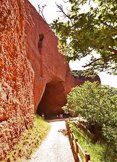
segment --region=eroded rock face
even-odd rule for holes
[[[84,82],[84,80],[80,79],[75,79],[71,74],[70,69],[68,65],[65,61],[63,55],[59,53],[57,46],[58,42],[57,38],[51,30],[47,24],[36,11],[32,5],[26,0],[1,0],[0,3],[0,147],[0,160],[5,158],[7,153],[19,139],[21,132],[32,125],[33,116],[34,112],[40,113],[44,113],[46,115],[57,114],[62,112],[61,107],[65,104],[66,100],[66,96],[71,89],[71,88]]]
[[[66,103],[66,97],[71,88],[77,85],[83,84],[85,82],[84,81],[88,80],[92,81],[99,80],[98,76],[93,79],[89,78],[74,78],[71,73],[69,66],[66,62],[63,55],[59,52],[58,47],[58,39],[49,27],[48,25],[37,12],[33,6],[27,1],[26,2],[26,30],[27,50],[27,54],[35,73],[34,89],[34,93],[35,113],[39,108],[38,112],[43,113],[46,115],[49,115],[61,113],[62,111],[61,107]]]
[[[31,4],[26,1],[26,30],[27,50],[27,54],[35,73],[34,93],[35,111],[37,111],[37,108],[40,101],[42,102],[39,106],[42,111],[46,114],[56,114],[61,112],[61,106],[63,106],[66,101],[66,96],[67,94],[74,85],[75,83],[73,76],[72,76],[68,65],[65,61],[63,55],[59,53],[57,46],[58,44],[58,40],[57,38],[49,27],[48,25],[37,12]]]
[[[7,151],[10,150],[17,141],[22,131],[29,127],[32,123],[33,116],[34,112],[33,87],[34,83],[34,73],[30,63],[26,56],[25,33],[25,23],[24,18],[26,14],[24,6],[24,0],[1,0],[0,3],[0,160],[5,159]]]

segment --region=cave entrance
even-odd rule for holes
[[[65,106],[66,101],[66,97],[64,89],[63,82],[59,81],[53,81],[51,82],[46,84],[46,86],[45,91],[41,100],[38,106],[37,110],[37,114],[41,115],[44,114],[45,118],[53,118],[58,116],[56,115],[59,115],[63,113],[63,110],[61,108],[64,104]]]

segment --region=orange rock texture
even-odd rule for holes
[[[70,69],[67,63],[65,62],[64,57],[61,53],[59,53],[57,45],[58,45],[58,40],[57,38],[48,25],[42,18],[31,4],[27,1],[26,2],[26,36],[27,54],[28,58],[30,61],[32,66],[35,73],[34,86],[34,97],[35,111],[36,113],[38,107],[39,111],[41,111],[46,115],[57,114],[61,112],[61,106],[63,106],[66,100],[66,96],[67,94],[74,85],[74,79],[72,75],[71,74]]]
[[[65,61],[63,55],[59,53],[57,46],[58,44],[58,40],[48,25],[41,17],[30,3],[26,0],[0,0],[0,160],[5,158],[7,153],[13,146],[18,140],[21,134],[25,129],[29,128],[32,124],[33,118],[33,114],[36,113],[48,115],[54,115],[58,114],[62,112],[61,107],[65,104],[66,100],[66,96],[73,86],[82,84],[85,81],[81,79],[75,79],[71,74],[69,66]]]
[[[5,158],[7,153],[13,146],[18,140],[22,131],[31,126],[34,112],[34,98],[33,94],[34,82],[34,73],[30,63],[27,57],[26,49],[25,26],[25,20],[26,14],[24,6],[24,0],[1,0],[0,3],[0,160]]]
[[[32,66],[35,73],[34,86],[34,96],[35,112],[43,113],[48,116],[53,114],[54,115],[58,114],[62,112],[61,106],[63,106],[66,102],[66,97],[71,88],[77,85],[84,83],[84,81],[88,80],[92,81],[99,80],[99,78],[97,75],[94,79],[88,78],[74,78],[71,73],[68,63],[66,63],[64,56],[59,52],[58,47],[58,39],[52,31],[49,26],[42,18],[31,4],[27,1],[26,2],[26,36],[27,54]]]

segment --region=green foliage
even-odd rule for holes
[[[86,70],[72,70],[72,72],[73,76],[78,77],[91,77],[92,78],[96,76],[96,73],[90,69]]]
[[[117,5],[116,0],[105,0],[107,1],[99,0],[92,0],[94,1],[86,0],[69,0],[68,2],[70,7],[68,13],[65,13],[62,6],[59,6],[60,11],[63,13],[64,17],[66,17],[65,21],[58,19],[52,22],[51,26],[58,36],[60,40],[60,48],[65,54],[68,59],[69,60],[73,60],[80,59],[88,55],[90,55],[90,62],[85,66],[88,66],[94,69],[98,69],[101,70],[106,69],[110,69],[114,71],[112,72],[116,72],[117,66],[117,9],[116,11]],[[99,54],[99,55],[98,59],[95,54],[93,54],[94,51]],[[82,11],[83,7],[87,8],[88,7],[89,8],[84,11],[86,12]]]
[[[107,143],[111,145],[111,149],[114,150],[114,151],[117,155],[117,127],[111,126],[109,126],[103,125],[102,129],[102,133],[104,138],[107,142]]]
[[[23,159],[28,159],[32,156],[31,155],[36,148],[40,145],[45,136],[46,136],[49,129],[49,127],[48,123],[45,122],[41,117],[37,116],[35,116],[34,121],[33,127],[29,129],[22,133],[21,137],[20,137],[19,141],[10,152],[7,156],[6,159],[6,161],[13,162],[18,161],[16,162],[26,161]]]
[[[91,157],[91,161],[94,162],[117,162],[115,161],[117,160],[113,159],[113,155],[111,147],[108,147],[108,145],[103,143],[97,142],[98,143],[93,143],[91,139],[84,133],[86,132],[84,132],[79,129],[78,129],[71,121],[70,126],[73,131],[75,136],[82,148],[86,150],[90,155]]]
[[[117,89],[106,87],[108,86],[102,86],[98,83],[85,82],[82,86],[78,86],[78,87],[72,89],[72,90],[67,97],[67,103],[65,107],[64,108],[65,111],[69,112],[70,110],[74,110],[75,115],[80,115],[86,119],[87,121],[87,125],[91,132],[95,134],[96,138],[96,140],[98,140],[102,138],[109,144],[112,144],[112,147],[114,147],[114,150],[117,151],[117,105]]]

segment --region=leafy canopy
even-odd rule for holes
[[[67,12],[65,12],[62,5],[58,5],[60,12],[62,12],[65,18],[64,21],[59,18],[53,21],[51,25],[53,29],[56,33],[58,36],[60,40],[60,48],[62,51],[66,56],[68,60],[73,60],[80,59],[87,56],[90,56],[90,61],[83,67],[88,67],[93,69],[97,69],[101,71],[104,70],[111,70],[111,72],[116,73],[117,67],[117,4],[116,0],[67,0],[69,1],[65,2],[69,4],[69,8]],[[85,8],[85,12],[81,9]],[[87,6],[88,8],[87,10],[86,8]]]
[[[106,86],[102,86],[98,83],[92,83],[88,81],[89,82],[86,82],[82,85],[72,89],[72,91],[68,94],[67,99],[67,104],[63,108],[65,112],[73,111],[74,110],[76,116],[80,115],[87,120],[88,126],[95,135],[98,135],[99,133],[99,136],[104,138],[107,142],[107,143],[112,144],[115,150],[117,151],[117,89],[113,88],[110,88]]]

